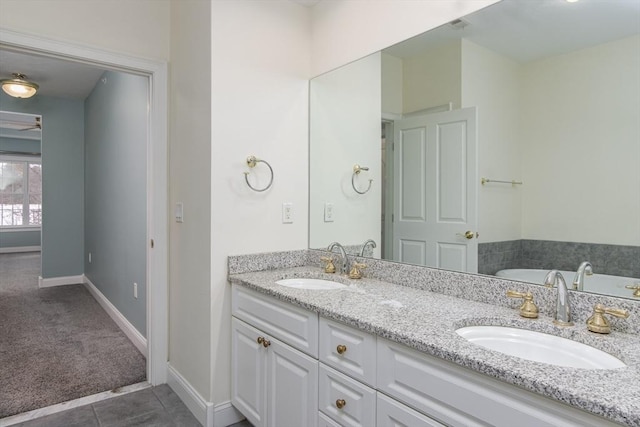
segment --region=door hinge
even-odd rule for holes
[[[153,250],[154,246],[154,241],[152,238],[150,241],[150,246]]]

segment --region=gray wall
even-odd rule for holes
[[[40,246],[41,242],[40,230],[36,231],[22,231],[0,232],[0,249],[23,247]],[[2,252],[11,252],[7,250]]]
[[[146,243],[147,239],[146,220],[146,158],[148,78],[115,72],[105,72],[103,78],[107,82],[99,81],[85,102],[85,274],[91,281],[132,324],[141,334],[146,336]],[[138,283],[138,299],[133,296],[133,282]],[[92,253],[92,262],[88,263],[88,253]]]
[[[84,190],[83,182],[84,176],[84,108],[83,101],[37,95],[28,99],[17,99],[0,92],[0,110],[42,115],[43,126],[42,143],[43,215],[42,238],[42,278],[49,278],[83,274]]]

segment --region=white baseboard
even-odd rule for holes
[[[85,279],[85,275],[76,275],[72,276],[67,276],[48,278],[42,278],[40,275],[38,279],[38,284],[39,288],[53,287],[58,286],[79,284],[83,284]]]
[[[186,405],[198,421],[205,427],[225,427],[241,421],[245,418],[230,402],[225,402],[214,406],[213,403],[206,401],[177,370],[168,363],[167,364],[168,379],[167,383]]]
[[[19,247],[6,247],[0,248],[0,254],[5,253],[12,253],[33,252],[40,252],[41,250],[41,246],[23,246]]]
[[[119,311],[100,291],[85,275],[82,275],[82,281],[81,281],[101,306],[120,328],[139,351],[147,358],[148,354],[147,345],[147,340]]]
[[[197,420],[205,427],[213,427],[213,404],[205,400],[191,385],[170,363],[167,363],[167,383],[183,402],[192,413]]]
[[[214,418],[213,427],[226,427],[239,422],[246,418],[228,401],[214,406]]]

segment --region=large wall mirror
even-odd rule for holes
[[[640,2],[633,0],[567,2],[563,0],[504,0],[496,4],[313,79],[310,85],[310,248],[324,248],[336,240],[353,253],[395,261],[541,283],[547,270],[560,269],[570,284],[581,262],[589,262],[595,275],[586,277],[583,290],[633,298],[640,281]]]

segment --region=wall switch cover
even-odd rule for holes
[[[333,203],[325,203],[324,208],[324,222],[333,222],[334,220],[334,207]]]
[[[184,221],[184,214],[183,203],[181,202],[177,202],[175,208],[175,218],[176,222],[181,223],[185,222]]]

